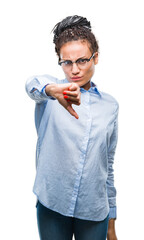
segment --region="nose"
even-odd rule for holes
[[[72,69],[72,74],[77,75],[80,71],[80,70],[75,62],[74,64],[73,62]]]

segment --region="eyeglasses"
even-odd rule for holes
[[[75,63],[76,63],[78,67],[78,68],[82,69],[80,68],[85,68],[87,64],[95,55],[95,53],[93,53],[91,57],[89,59],[85,58],[84,60],[84,58],[80,58],[75,61],[68,60],[60,61],[57,63],[64,68],[68,69],[72,68],[74,62]]]

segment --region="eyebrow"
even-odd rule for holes
[[[76,59],[76,61],[80,59],[84,59],[88,57],[84,56],[82,57],[78,57],[80,58]],[[73,61],[70,59],[62,59],[60,60],[67,61]]]

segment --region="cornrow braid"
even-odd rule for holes
[[[53,41],[55,45],[55,50],[58,56],[60,57],[60,50],[63,44],[64,44],[70,41],[85,40],[87,40],[90,46],[90,50],[93,52],[98,52],[99,48],[98,44],[94,35],[91,31],[91,26],[89,21],[87,21],[87,19],[80,16],[74,15],[75,16],[71,16],[67,17],[60,22],[56,24],[53,30],[54,36]]]

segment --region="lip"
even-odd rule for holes
[[[81,79],[83,77],[72,77],[71,80],[73,81],[77,81]]]

